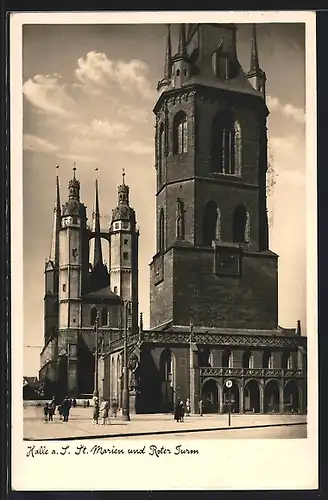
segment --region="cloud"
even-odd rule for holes
[[[78,154],[63,153],[55,155],[60,158],[72,161],[87,163],[99,163],[99,159],[98,159],[93,156],[84,155]]]
[[[36,136],[29,134],[24,134],[23,139],[23,150],[28,151],[46,153],[54,153],[59,150],[59,147],[52,143],[46,140]]]
[[[305,123],[306,116],[304,108],[299,108],[295,107],[291,104],[282,105],[279,100],[275,97],[267,96],[267,104],[270,111],[275,111],[279,112],[285,116],[294,120],[299,123]]]
[[[67,84],[62,82],[60,75],[56,74],[52,74],[50,75],[37,75],[27,80],[23,85],[23,93],[26,99],[34,106],[38,109],[44,112],[63,117],[67,117],[71,116],[72,109],[76,103],[67,93]]]
[[[296,183],[299,184],[304,184],[306,172],[305,171],[305,142],[303,134],[296,135],[296,133],[282,137],[272,137],[270,140],[270,150],[272,154],[274,171],[278,173],[280,178],[279,182],[283,181],[292,184]]]
[[[128,118],[129,120],[134,121],[141,123],[145,123],[147,122],[149,118],[149,114],[147,110],[135,108],[132,106],[126,105],[121,107],[120,108],[119,106],[117,111],[119,116]]]
[[[132,142],[120,142],[115,145],[115,149],[120,151],[127,152],[139,155],[145,154],[149,154],[153,153],[154,148],[151,144],[143,143],[142,143],[138,141],[134,141]]]
[[[93,119],[90,124],[87,125],[82,123],[74,123],[70,124],[69,129],[74,132],[75,132],[77,136],[82,137],[88,139],[98,139],[100,140],[104,138],[107,139],[121,139],[125,137],[130,129],[128,125],[118,122],[112,122],[112,123],[107,120]]]
[[[119,60],[113,61],[107,58],[106,54],[93,51],[87,53],[84,57],[79,58],[77,63],[78,67],[75,72],[75,76],[80,82],[81,88],[92,95],[100,95],[104,93],[110,93],[110,87],[115,84],[122,90],[131,95],[139,95],[145,99],[152,99],[154,95],[148,80],[148,66],[143,61],[136,59],[131,60],[127,62]]]

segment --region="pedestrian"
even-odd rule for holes
[[[55,397],[54,396],[48,406],[48,415],[49,421],[53,421],[53,417],[55,413],[56,407]]]
[[[60,419],[61,422],[63,417],[62,410],[62,404],[61,404],[59,405],[58,405],[57,409]]]
[[[63,420],[64,422],[68,422],[69,414],[71,406],[71,402],[69,398],[68,399],[67,395],[62,404],[62,410]]]
[[[112,404],[112,416],[117,417],[118,405],[116,399],[113,399]]]
[[[203,416],[203,402],[201,399],[199,402],[199,415],[202,416]]]
[[[186,415],[189,416],[190,416],[191,410],[189,397],[186,401]]]
[[[88,399],[86,402],[86,407],[89,407],[90,405],[90,403]]]
[[[49,411],[48,403],[46,403],[44,407],[44,417],[46,423],[48,421],[48,417]]]
[[[72,407],[75,408],[77,404],[76,400],[77,399],[73,398],[72,403]]]
[[[93,421],[93,424],[98,424],[99,414],[99,402],[98,397],[95,397],[94,400]]]
[[[184,422],[185,409],[184,406],[183,401],[180,401],[180,421],[183,422]]]
[[[108,402],[109,401],[103,400],[102,401],[100,407],[100,412],[102,421],[102,425],[103,425],[107,424],[108,420],[109,407]]]

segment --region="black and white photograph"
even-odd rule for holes
[[[15,489],[83,489],[82,483],[95,487],[87,471],[94,470],[101,475],[98,489],[163,489],[163,475],[170,469],[170,489],[314,489],[317,479],[317,380],[317,327],[315,89],[315,16],[312,12],[238,13],[234,12],[196,13],[92,14],[84,13],[12,14],[11,164],[13,426]],[[247,467],[237,483],[234,471],[222,472],[228,464],[240,468],[248,452],[259,467],[277,467],[277,474],[258,474]],[[124,460],[133,473],[122,485]],[[64,472],[58,484],[50,474],[53,467]],[[295,470],[285,473],[293,459]],[[189,470],[200,471],[192,479]]]

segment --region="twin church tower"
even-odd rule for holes
[[[300,335],[300,326],[288,330],[278,326],[278,256],[269,250],[266,189],[267,157],[267,133],[266,76],[259,64],[255,27],[250,27],[250,66],[245,73],[238,60],[235,24],[180,24],[177,53],[172,52],[170,27],[168,31],[163,78],[158,83],[159,96],[155,106],[156,228],[156,251],[150,266],[150,330],[146,331],[138,323],[138,233],[135,213],[129,204],[129,189],[124,180],[118,189],[118,203],[109,226],[103,233],[100,227],[98,184],[96,180],[95,209],[92,228],[87,225],[86,208],[80,200],[80,185],[74,174],[69,184],[68,201],[60,207],[58,178],[51,257],[46,263],[45,324],[45,346],[41,354],[40,378],[50,386],[48,390],[80,396],[92,393],[94,388],[95,318],[99,315],[99,337],[102,343],[103,372],[99,374],[103,395],[122,403],[123,346],[122,299],[132,301],[132,322],[129,337],[129,359],[133,368],[130,381],[131,407],[140,412],[171,411],[176,400],[190,398],[193,412],[202,398],[206,411],[225,412],[225,378],[233,379],[232,390],[237,412],[284,411],[286,402],[301,411],[306,409],[306,338]],[[109,241],[108,268],[104,261],[101,239]],[[94,250],[92,263],[89,258],[92,239]]]

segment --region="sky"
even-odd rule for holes
[[[149,327],[149,264],[155,251],[155,194],[154,133],[155,117],[152,111],[158,96],[156,89],[157,83],[163,76],[166,30],[166,25],[64,25],[25,25],[23,29],[23,226],[24,304],[24,376],[38,375],[43,336],[44,263],[50,252],[53,209],[55,198],[56,164],[59,168],[62,205],[66,200],[74,161],[81,184],[81,201],[87,206],[89,221],[92,214],[94,199],[95,169],[98,168],[102,226],[108,226],[110,214],[117,203],[117,189],[124,167],[130,190],[130,204],[135,210],[140,231],[139,248],[139,308],[144,314],[144,328]],[[269,194],[270,226],[270,248],[279,255],[279,324],[284,327],[295,327],[298,319],[306,326],[305,237],[305,32],[304,24],[259,24],[257,28],[260,65],[267,75],[267,103],[270,113],[268,124],[270,163],[274,172],[274,185]],[[237,36],[238,58],[245,71],[249,68],[251,44],[251,25],[238,25]],[[173,52],[177,45],[178,25],[172,25]],[[104,259],[109,249],[104,246]]]

